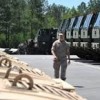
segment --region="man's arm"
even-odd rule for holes
[[[70,63],[70,48],[67,49],[67,54],[69,62],[67,63]]]
[[[55,49],[51,49],[51,52],[54,57],[54,60],[57,60],[58,59],[54,50]]]
[[[54,42],[51,49],[52,56],[53,55],[54,56],[54,60],[57,60],[57,57],[55,51],[56,53],[55,44]]]
[[[56,55],[53,49],[51,49],[51,52],[53,56],[57,56]]]

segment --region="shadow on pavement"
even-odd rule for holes
[[[100,65],[100,62],[95,61],[91,60],[82,59],[78,57],[73,57],[72,55],[71,60],[74,60],[76,62],[80,62],[89,64],[94,65]]]

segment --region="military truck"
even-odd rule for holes
[[[52,43],[56,40],[57,30],[56,28],[47,28],[49,29],[45,28],[41,28],[43,29],[39,29],[33,41],[33,39],[30,39],[24,42],[25,43],[20,43],[18,47],[19,53],[20,54],[51,54],[51,49]]]
[[[67,19],[64,19],[61,24],[59,28],[60,28],[60,32],[63,32],[65,36],[65,38],[68,42],[70,46],[71,54],[73,54],[77,55],[82,58],[89,59],[93,60],[100,61],[100,31],[99,33],[100,27],[100,13],[91,13],[86,15],[80,16],[79,16]],[[69,23],[63,24],[67,21],[69,21]],[[65,27],[66,26],[68,27]]]

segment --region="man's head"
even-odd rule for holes
[[[60,33],[58,34],[59,38],[60,41],[64,41],[65,40],[64,35],[63,33]]]

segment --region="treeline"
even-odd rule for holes
[[[3,48],[7,47],[11,47],[16,48],[20,42],[24,42],[25,40],[30,39],[28,38],[34,39],[35,34],[36,34],[38,29],[41,28],[52,28],[50,27],[58,28],[62,20],[64,19],[73,17],[90,13],[93,12],[91,13],[99,12],[100,10],[100,0],[90,0],[87,5],[85,2],[82,2],[76,9],[75,7],[71,8],[66,7],[61,5],[51,4],[53,5],[48,5],[48,0],[0,0],[0,47],[4,47]]]

